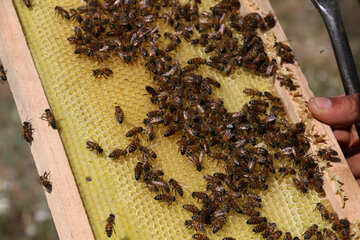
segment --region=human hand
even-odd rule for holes
[[[360,123],[360,95],[357,94],[347,96],[343,95],[330,98],[311,98],[308,103],[308,108],[316,119],[331,126],[334,134],[346,158],[350,168],[360,187],[360,143],[358,134],[354,125],[356,123]]]

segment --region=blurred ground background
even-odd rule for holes
[[[45,198],[44,192],[38,181],[38,175],[28,145],[22,138],[21,122],[9,88],[7,84],[0,84],[0,215],[0,240],[49,240],[58,239],[56,232]],[[294,50],[300,65],[306,76],[316,96],[333,96],[343,93],[341,82],[331,45],[326,30],[318,13],[309,0],[270,0],[277,16]],[[340,4],[344,23],[359,73],[360,65],[360,30],[359,26],[360,20],[360,2],[356,0],[340,0]]]

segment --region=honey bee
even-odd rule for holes
[[[125,115],[124,117],[124,113],[120,106],[115,106],[115,117],[117,121],[121,124],[123,122]]]
[[[154,88],[150,86],[146,86],[145,89],[150,95],[155,96],[159,93],[154,89]]]
[[[292,234],[290,232],[286,232],[284,236],[284,240],[293,240]]]
[[[150,170],[146,170],[145,174],[145,178],[151,179],[152,180],[161,179],[160,177],[164,175],[164,172],[161,170],[156,170],[152,169]],[[167,188],[168,186],[165,181],[165,183],[160,184],[163,186],[166,185]],[[143,159],[143,161],[144,165],[147,161],[144,161]],[[164,182],[163,180],[162,182]]]
[[[259,202],[245,202],[243,205],[244,208],[253,208],[258,207],[256,208],[261,208],[261,203]],[[266,218],[260,218],[260,220],[264,220],[266,223]],[[255,216],[254,220],[257,219]]]
[[[191,43],[192,45],[196,45],[199,44],[203,46],[206,46],[208,44],[209,40],[205,38],[196,38],[198,39],[193,39]]]
[[[293,178],[293,183],[297,189],[304,193],[308,192],[307,191],[307,189],[304,183],[305,182],[303,182],[296,178]]]
[[[225,65],[227,66],[224,67],[224,71],[227,76],[229,76],[233,70],[234,68],[237,64],[235,60],[236,59],[231,59],[229,63]]]
[[[349,234],[351,233],[350,228],[344,228],[346,229],[342,229],[340,232],[340,237],[343,239],[350,239],[348,240],[352,239],[353,234]]]
[[[189,228],[193,227],[196,230],[200,230],[200,231],[204,232],[204,224],[202,222],[191,220],[186,220],[185,222],[185,226],[187,226]]]
[[[107,68],[103,67],[105,68],[101,68],[93,70],[93,76],[96,78],[100,76],[104,76],[107,80],[107,76],[108,78],[112,73],[113,75],[113,71],[111,69]]]
[[[269,223],[265,222],[262,222],[253,228],[253,232],[257,233],[265,231],[265,230],[268,226]]]
[[[54,129],[56,129],[57,128],[56,123],[55,117],[54,116],[50,109],[45,109],[45,114],[44,112],[40,118],[42,120],[43,120],[47,121],[49,126],[50,126]]]
[[[262,97],[263,93],[262,92],[255,89],[247,88],[245,88],[245,90],[243,92],[248,95],[251,96],[255,96]]]
[[[251,225],[254,224],[260,224],[268,222],[266,221],[268,220],[264,217],[257,216],[253,216],[249,219],[248,219],[246,223]]]
[[[174,179],[170,179],[169,182],[170,186],[171,184],[173,188],[180,196],[183,196],[183,190],[179,183],[175,180]]]
[[[316,204],[316,209],[315,207],[314,211],[316,210],[320,211],[321,217],[324,219],[330,220],[330,216],[329,212],[325,207],[323,204],[319,203]]]
[[[75,49],[74,53],[77,54],[83,54],[88,52],[88,50],[86,46],[79,46]],[[75,43],[77,44],[78,42],[79,44],[79,40],[78,40],[75,42],[69,40],[71,39],[68,39],[70,42],[70,43],[74,44]],[[81,43],[81,40],[80,42]]]
[[[136,138],[138,137],[134,138],[126,148],[127,150],[128,148],[129,153],[131,153],[137,150],[140,146],[140,142],[138,138]]]
[[[43,175],[39,177],[41,185],[45,188],[48,193],[51,193],[52,191],[52,182],[51,182],[49,177],[50,173],[49,171],[47,174],[46,170]]]
[[[211,152],[209,153],[209,157],[210,157],[217,160],[225,160],[225,162],[228,158],[228,155],[226,155],[220,152]]]
[[[290,167],[280,167],[278,170],[279,173],[280,171],[280,174],[284,174],[284,176],[289,175],[294,175],[296,174],[296,170]]]
[[[70,15],[67,10],[66,10],[63,8],[59,6],[56,6],[55,9],[56,13],[61,15],[63,17],[67,19],[70,19]]]
[[[193,198],[196,198],[203,201],[203,202],[207,202],[209,200],[209,196],[204,192],[193,192],[192,195]]]
[[[153,181],[152,179],[152,183],[156,185],[166,192],[166,193],[170,193],[170,188],[167,182],[164,180],[160,178],[156,177]]]
[[[26,7],[30,8],[32,5],[31,0],[22,0],[22,1],[25,5]]]
[[[296,91],[299,86],[299,85],[294,84],[294,82],[291,78],[280,75],[278,75],[276,79],[280,81],[280,86],[284,86],[288,88],[291,91]]]
[[[169,114],[167,114],[163,117],[164,125],[167,126],[171,123],[171,122],[173,118],[173,115]]]
[[[266,228],[264,232],[262,233],[262,237],[264,238],[268,238],[274,231],[276,227],[276,224],[274,223],[268,223]]]
[[[260,202],[262,201],[260,197],[260,196],[253,192],[247,190],[244,190],[243,194],[244,192],[244,195],[249,199],[247,200],[253,201]]]
[[[113,230],[114,232],[114,228],[113,228],[115,224],[115,215],[112,214],[111,213],[107,219],[107,224],[105,226],[105,231],[108,238],[109,236],[109,239],[112,235]]]
[[[198,214],[200,211],[200,209],[194,205],[189,204],[185,204],[184,206],[183,204],[183,208],[188,211],[194,214]]]
[[[109,158],[115,159],[119,159],[121,157],[119,156],[124,156],[124,158],[127,154],[127,153],[126,149],[117,149],[113,150],[109,155]]]
[[[272,28],[276,25],[276,21],[273,13],[268,13],[264,18],[264,20],[267,26],[267,28]]]
[[[193,235],[192,238],[198,240],[210,240],[206,235],[197,233]]]
[[[183,155],[187,152],[187,141],[185,136],[182,136],[178,142],[177,143],[179,146],[179,150],[182,156]]]
[[[327,160],[331,162],[339,162],[341,161],[340,158],[336,157],[333,157],[338,155],[338,152],[330,148],[324,148],[326,149],[321,149],[317,152],[317,156],[321,157],[325,160]]]
[[[155,197],[154,199],[158,201],[162,201],[167,202],[170,204],[176,200],[177,199],[173,196],[165,194],[160,194],[156,196]]]
[[[227,129],[219,133],[222,135],[222,138],[224,142],[228,142],[234,137],[235,133],[234,132],[233,133],[231,129]]]
[[[88,149],[89,147],[90,151],[96,150],[97,155],[98,154],[100,154],[104,151],[103,150],[98,143],[90,141],[87,141],[86,144]]]
[[[338,238],[334,232],[327,228],[325,228],[324,227],[323,232],[327,237],[329,240],[338,240]]]
[[[345,228],[346,229],[350,227],[350,223],[346,218],[342,219],[339,219],[338,216],[333,214],[331,217],[333,222],[332,227],[333,230],[338,231],[339,231]]]
[[[83,39],[79,39],[73,36],[71,36],[66,39],[68,40],[70,44],[79,45],[83,44]],[[85,46],[84,49],[85,50],[86,50]],[[80,52],[78,52],[79,55]],[[79,51],[81,50],[77,50]]]
[[[182,74],[189,72],[191,72],[198,68],[198,66],[194,64],[189,64],[191,65],[188,65],[182,68],[181,71]]]
[[[166,50],[166,52],[169,52],[175,50],[177,48],[178,44],[176,43],[171,42],[171,43],[167,45]]]
[[[268,240],[275,240],[280,238],[282,234],[282,231],[276,231],[272,233],[268,238]]]
[[[32,128],[32,125],[30,121],[26,121],[24,122],[23,123],[23,127],[22,125],[23,131],[23,136],[26,141],[31,145],[33,140],[34,140],[32,136],[34,131],[36,130]]]
[[[206,64],[206,59],[200,58],[193,58],[189,60],[187,60],[189,61],[186,63],[191,64],[199,65]]]
[[[188,157],[193,164],[195,165],[196,169],[196,170],[200,172],[201,171],[203,167],[201,163],[201,157],[196,156],[198,155],[192,154],[194,155],[188,155]]]
[[[70,19],[71,18],[72,19],[76,19],[77,22],[80,23],[84,20],[83,19],[79,12],[75,9],[69,9],[69,11],[71,15]]]
[[[142,146],[138,149],[143,153],[146,154],[152,158],[156,159],[157,156],[155,152],[150,148],[148,147]]]
[[[141,127],[135,127],[133,128],[126,133],[126,137],[131,137],[143,132],[145,130]]]
[[[267,66],[265,72],[265,76],[273,76],[275,74],[278,67],[277,68],[277,63],[275,59],[272,59],[270,63]]]
[[[305,240],[308,239],[309,239],[314,235],[316,234],[318,227],[316,224],[314,224],[311,226],[302,234]]]
[[[153,184],[151,180],[145,178],[144,181],[144,182],[149,189],[154,192],[159,192],[159,188],[154,184]]]
[[[163,116],[164,114],[164,112],[160,110],[154,110],[156,111],[151,111],[146,114],[149,118],[158,117]]]
[[[226,217],[225,216],[222,216],[218,217],[214,220],[213,225],[213,232],[214,234],[218,232],[218,231],[222,229],[226,221]]]
[[[256,217],[260,216],[260,212],[255,210],[252,208],[243,208],[238,212],[244,215],[251,216],[251,217],[256,216],[258,216]]]
[[[208,44],[205,48],[205,53],[208,53],[212,52],[217,49],[217,45],[215,44]]]
[[[137,162],[137,163],[134,169],[135,175],[135,179],[138,181],[140,179],[143,172],[143,163],[141,162]]]
[[[169,15],[171,14],[164,13],[162,16],[163,19],[168,22],[169,25],[172,26],[174,25],[174,19]]]
[[[7,79],[6,72],[2,64],[0,62],[0,78],[2,81],[6,81]]]
[[[268,92],[264,92],[265,97],[267,98],[274,103],[278,103],[280,102],[280,98],[277,97]]]
[[[153,127],[153,125],[149,123],[149,124],[146,125],[146,129],[149,142],[150,141],[151,141],[155,139],[155,135]]]
[[[281,42],[275,42],[274,47],[275,47],[277,51],[277,55],[281,57],[281,63],[284,63],[282,62],[293,64],[295,59],[295,57],[292,51],[291,47]]]
[[[164,134],[165,137],[168,137],[174,134],[180,130],[181,130],[182,127],[178,125],[173,125],[175,126],[171,126]]]
[[[315,235],[315,239],[318,240],[324,240],[324,237],[321,231],[317,231]]]

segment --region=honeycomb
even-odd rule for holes
[[[185,204],[198,204],[191,196],[192,191],[204,191],[206,183],[203,176],[224,169],[223,164],[204,159],[204,170],[200,172],[195,171],[193,164],[178,152],[175,136],[167,138],[163,137],[164,129],[157,129],[155,143],[149,144],[159,156],[153,165],[165,171],[166,176],[176,179],[184,188],[184,198],[178,198],[172,205],[156,202],[152,193],[134,179],[134,167],[140,156],[139,152],[113,162],[107,156],[114,148],[123,148],[130,143],[124,134],[130,129],[141,124],[146,113],[158,107],[151,104],[143,86],[153,85],[152,78],[143,66],[142,59],[125,66],[116,56],[102,62],[73,54],[74,49],[66,40],[73,32],[72,28],[77,24],[55,15],[54,8],[58,4],[67,9],[77,7],[83,3],[77,0],[64,0],[60,3],[55,0],[34,0],[32,9],[26,8],[21,0],[14,0],[19,18],[50,105],[58,121],[60,135],[94,234],[97,239],[107,239],[104,229],[107,218],[111,212],[116,216],[114,239],[190,239],[196,230],[188,230],[184,225],[185,220],[192,216],[181,207]],[[294,188],[290,177],[280,178],[276,175],[268,181],[269,189],[260,193],[262,200],[262,216],[277,224],[278,229],[300,237],[309,226],[315,223],[321,228],[331,228],[328,222],[323,221],[319,213],[313,210],[318,202],[327,203],[325,197],[312,190],[305,195]],[[228,111],[239,111],[244,103],[251,99],[242,93],[244,87],[273,92],[274,88],[270,79],[266,78],[238,69],[229,77],[209,68],[201,67],[200,71],[206,71],[206,76],[211,77],[220,82],[222,87],[214,91],[214,96],[222,98]],[[231,236],[238,239],[261,239],[260,235],[252,232],[253,227],[246,224],[247,217],[237,214],[231,213],[224,228],[215,235],[207,228],[206,233],[210,239],[220,239]],[[181,64],[195,56],[205,57],[202,47],[195,47],[184,40],[177,52]],[[93,78],[91,70],[106,67],[113,69],[114,74],[108,78]],[[98,142],[104,150],[105,154],[99,155],[86,149],[85,142],[89,140]],[[125,119],[121,126],[114,118],[114,108],[119,104],[125,113]],[[208,9],[216,2],[211,0],[201,3],[201,10]],[[166,26],[160,23],[160,29],[165,30]]]

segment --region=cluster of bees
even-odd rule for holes
[[[125,136],[132,139],[129,145],[124,149],[115,149],[107,156],[113,160],[119,159],[121,156],[126,157],[128,153],[134,153],[138,148],[142,155],[141,160],[136,165],[134,169],[134,176],[136,181],[142,181],[150,191],[157,193],[161,193],[154,197],[155,200],[162,201],[170,203],[176,200],[175,195],[178,194],[183,197],[183,190],[180,184],[175,180],[171,178],[168,182],[163,178],[164,174],[163,170],[155,169],[152,164],[152,161],[157,158],[156,152],[149,147],[143,146],[137,134],[142,134],[145,130],[141,127],[134,127],[127,132]],[[103,150],[99,144],[95,142],[91,141],[86,142],[87,147],[91,150],[95,150],[97,154],[102,154]],[[125,116],[120,106],[115,106],[115,117],[119,123],[123,122]],[[171,189],[173,190],[174,196],[171,193]]]
[[[294,186],[304,194],[311,188],[323,193],[323,174],[319,165],[319,159],[332,162],[338,161],[337,152],[329,148],[322,149],[316,154],[308,154],[310,147],[310,141],[306,136],[304,123],[291,124],[286,120],[284,108],[279,98],[268,92],[261,92],[255,89],[245,88],[244,93],[252,98],[239,112],[228,112],[221,99],[212,97],[213,88],[220,88],[221,84],[214,79],[198,74],[199,69],[202,65],[211,67],[229,76],[238,67],[266,76],[273,76],[280,81],[280,85],[294,92],[298,87],[290,77],[277,74],[278,66],[284,63],[294,63],[295,58],[291,48],[283,43],[276,42],[274,47],[281,60],[280,64],[268,56],[258,31],[264,32],[275,26],[276,22],[271,12],[263,18],[257,12],[241,17],[238,13],[240,6],[239,0],[222,0],[210,9],[211,12],[199,11],[200,0],[191,3],[181,4],[176,0],[151,0],[131,1],[106,0],[102,3],[96,0],[86,0],[84,5],[70,11],[58,6],[54,10],[64,18],[78,22],[80,26],[74,27],[74,35],[68,38],[69,43],[75,46],[75,54],[82,54],[100,61],[107,60],[112,55],[120,57],[125,63],[129,63],[141,56],[145,67],[152,75],[156,87],[145,86],[145,90],[150,96],[150,101],[159,108],[149,112],[143,122],[145,127],[134,127],[125,136],[133,139],[125,149],[115,149],[108,156],[114,160],[139,149],[143,156],[134,168],[135,180],[144,182],[150,190],[161,194],[155,195],[155,200],[171,203],[177,199],[170,192],[170,185],[180,196],[184,194],[179,183],[172,179],[168,182],[163,178],[164,172],[153,168],[151,161],[157,157],[154,152],[140,143],[139,134],[146,133],[148,142],[156,139],[154,127],[165,125],[164,137],[176,136],[180,153],[188,158],[198,172],[202,172],[205,155],[216,162],[223,162],[224,171],[204,176],[207,183],[205,190],[192,193],[192,197],[200,201],[201,206],[187,204],[182,207],[192,213],[192,218],[184,223],[187,227],[197,230],[192,239],[210,239],[204,234],[206,227],[211,227],[214,234],[221,230],[232,212],[244,215],[247,219],[246,224],[256,225],[252,230],[268,240],[281,239],[300,239],[277,229],[276,225],[260,215],[261,199],[256,191],[265,191],[268,187],[268,180],[276,175],[291,176]],[[329,211],[321,204],[315,208],[321,212],[323,218],[332,222],[332,230],[325,228],[321,232],[315,224],[309,227],[303,234],[304,239],[350,239],[349,222],[345,219],[339,219],[335,213],[324,214]],[[210,60],[199,58],[188,59],[186,66],[181,66],[176,56],[176,50],[183,40],[202,46]],[[109,67],[92,70],[95,77],[109,77],[113,72]],[[175,32],[166,32],[161,36],[156,20],[164,20]],[[107,236],[111,237],[115,216],[110,214],[106,228]],[[97,142],[88,141],[86,146],[100,154],[104,151]],[[115,110],[116,118],[121,124],[125,118],[124,113],[119,106]],[[240,34],[242,38],[238,39],[234,36]],[[230,240],[235,238],[228,237],[223,240]]]

